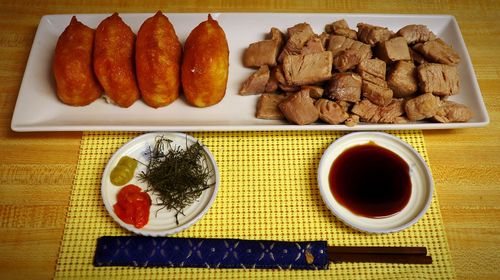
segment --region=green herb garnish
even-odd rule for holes
[[[162,136],[157,138],[154,147],[147,148],[146,155],[149,159],[146,170],[141,172],[138,176],[139,180],[148,184],[147,191],[157,195],[159,200],[158,204],[163,206],[159,209],[175,210],[176,223],[179,224],[178,219],[179,214],[184,215],[183,209],[192,204],[195,200],[199,198],[204,190],[214,185],[214,183],[209,183],[209,179],[213,177],[213,172],[206,163],[205,153],[201,144],[197,142],[188,147],[186,142],[186,149],[182,149],[178,146],[174,148],[171,144],[173,141]]]

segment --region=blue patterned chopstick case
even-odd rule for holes
[[[329,263],[327,252],[327,245],[326,241],[300,242],[291,242],[256,240],[222,239],[185,238],[130,236],[105,236],[98,239],[94,260],[94,266],[173,267],[229,268],[304,269],[328,269]]]

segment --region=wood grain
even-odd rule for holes
[[[0,279],[47,279],[53,277],[64,226],[64,220],[77,162],[81,133],[15,133],[10,130],[10,122],[34,35],[41,16],[46,14],[77,13],[146,12],[150,13],[160,9],[165,12],[227,12],[231,11],[290,12],[450,14],[454,15],[459,24],[471,57],[478,80],[492,123],[484,128],[441,131],[425,131],[425,137],[452,257],[458,279],[500,279],[500,156],[500,51],[500,9],[497,1],[360,1],[339,0],[335,1],[205,1],[77,1],[5,0],[0,3],[0,91]]]

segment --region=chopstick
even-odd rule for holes
[[[424,247],[378,247],[374,246],[370,247],[336,246],[328,246],[327,253],[330,261],[335,263],[342,262],[366,262],[389,263],[416,264],[431,264],[432,260],[431,256],[427,256],[427,249]]]

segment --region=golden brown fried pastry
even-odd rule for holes
[[[147,19],[142,25],[137,34],[136,49],[135,55],[137,80],[144,102],[150,106],[156,108],[168,105],[174,101],[179,96],[180,84],[180,68],[182,51],[182,47],[176,34],[173,26],[165,15],[159,11],[152,17]]]
[[[101,96],[102,91],[94,75],[92,68],[92,55],[94,36],[94,30],[81,23],[73,16],[69,25],[60,36],[56,46],[53,64],[53,71],[57,87],[57,94],[59,98],[63,103],[74,106],[82,106],[87,105],[94,101]]]
[[[119,17],[118,13],[114,13],[113,15],[103,20],[96,29],[94,49],[94,62],[93,60],[94,71],[107,96],[113,102],[122,107],[130,107],[140,96],[136,81],[133,65],[133,60],[135,36],[129,26]]]
[[[184,55],[181,70],[181,75],[183,91],[188,102],[195,106],[204,107],[213,105],[221,101],[225,94],[228,76],[229,54],[229,49],[225,34],[223,30],[216,21],[212,19],[211,15],[208,15],[208,20],[201,23],[191,31],[184,45]]]

